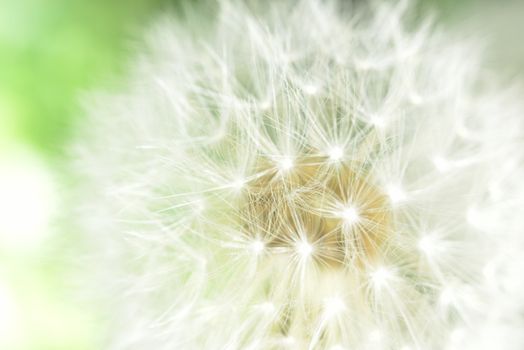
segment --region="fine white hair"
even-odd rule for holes
[[[164,19],[148,33],[144,53],[138,57],[125,87],[118,93],[97,93],[86,103],[88,114],[77,154],[77,167],[85,178],[80,209],[90,248],[86,263],[95,272],[97,284],[92,288],[105,297],[112,322],[109,349],[523,349],[524,282],[521,276],[524,265],[524,190],[522,106],[513,90],[501,88],[483,69],[480,49],[437,28],[431,21],[412,21],[410,4],[383,2],[347,7],[336,1],[288,0],[255,5],[234,1],[217,1],[218,14],[210,20],[192,12],[190,17],[207,23],[196,31],[178,21]]]

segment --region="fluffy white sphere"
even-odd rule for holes
[[[78,166],[87,178],[82,213],[93,246],[90,256],[100,284],[95,287],[110,300],[114,324],[110,349],[513,349],[522,349],[523,285],[521,281],[524,219],[518,212],[523,209],[523,115],[517,99],[484,76],[475,46],[456,40],[427,23],[408,25],[405,4],[342,8],[338,2],[303,0],[275,2],[253,7],[234,1],[219,1],[219,15],[208,23],[210,31],[196,33],[174,21],[164,21],[148,35],[149,44],[122,94],[100,94],[87,104],[90,117],[78,153]]]

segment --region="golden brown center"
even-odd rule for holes
[[[371,181],[367,172],[361,163],[331,162],[327,157],[307,156],[289,163],[283,168],[275,167],[274,163],[267,160],[261,161],[257,170],[258,176],[251,180],[245,193],[245,206],[242,213],[243,226],[248,235],[263,241],[268,249],[277,252],[308,252],[320,266],[339,267],[350,263],[359,264],[375,260],[381,247],[391,230],[391,213],[387,198]]]

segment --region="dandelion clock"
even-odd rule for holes
[[[84,261],[93,276],[88,288],[104,302],[109,322],[106,349],[331,349],[401,349],[524,349],[524,219],[523,114],[517,92],[498,84],[483,66],[478,46],[459,39],[424,20],[414,21],[407,3],[376,3],[353,6],[334,1],[286,1],[250,3],[218,0],[212,17],[188,9],[191,26],[181,20],[163,18],[149,30],[124,87],[117,92],[94,92],[86,102],[88,114],[76,147],[75,165],[83,180],[78,211],[89,247]]]

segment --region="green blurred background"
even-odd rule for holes
[[[95,86],[105,84],[122,73],[133,37],[158,12],[171,5],[166,0],[0,0],[0,350],[65,350],[96,349],[101,326],[96,320],[96,311],[85,306],[73,292],[76,282],[75,267],[68,263],[67,255],[75,246],[75,233],[57,222],[64,205],[69,179],[62,166],[67,154],[67,144],[75,119],[82,115],[77,95]]]
[[[98,349],[103,326],[97,318],[97,308],[88,308],[73,291],[78,277],[68,257],[78,244],[74,229],[58,222],[55,218],[64,212],[67,189],[73,182],[64,170],[63,163],[67,158],[67,147],[75,120],[83,115],[78,101],[81,93],[97,86],[102,86],[124,74],[135,34],[157,14],[167,8],[177,12],[177,0],[0,0],[0,350],[71,350]],[[520,32],[496,21],[516,24],[522,14],[522,6],[515,11],[509,6],[490,5],[489,1],[451,1],[425,0],[423,5],[435,8],[443,21],[451,26],[471,21],[471,28],[494,26],[492,32],[504,36],[504,47],[518,48],[512,51],[497,46],[492,56],[494,64],[515,67],[509,74],[514,76],[523,71],[524,51],[517,34],[514,39],[516,44],[511,45],[511,34]],[[513,13],[517,19],[508,21]]]

